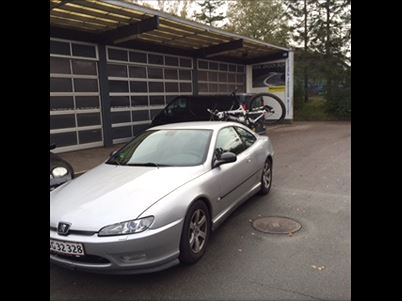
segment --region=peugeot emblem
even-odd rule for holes
[[[71,225],[70,223],[60,222],[58,225],[58,229],[57,231],[59,235],[67,235],[69,231]]]

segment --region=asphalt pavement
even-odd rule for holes
[[[267,130],[275,148],[273,188],[268,196],[255,196],[240,207],[212,234],[206,254],[198,263],[192,266],[177,266],[159,273],[128,276],[100,275],[68,270],[52,265],[50,269],[50,300],[57,300],[329,300],[350,300],[351,294],[351,125],[346,122],[296,122],[289,125],[281,125]],[[281,216],[293,218],[302,224],[302,229],[291,236],[258,232],[250,226],[252,220],[266,216]],[[103,161],[112,148],[61,154],[64,158],[69,159],[75,168],[90,168]]]

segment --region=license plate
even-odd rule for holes
[[[55,240],[50,240],[50,250],[59,253],[63,254],[81,256],[85,255],[84,248],[82,244],[81,243],[67,242]]]

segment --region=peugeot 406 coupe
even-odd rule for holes
[[[107,161],[79,177],[60,186],[50,192],[50,258],[52,262],[66,267],[95,272],[129,274],[158,271],[180,263],[187,264],[195,263],[205,254],[211,232],[243,202],[256,193],[266,194],[271,190],[272,178],[273,148],[269,137],[257,135],[241,124],[229,122],[188,122],[164,125],[151,128],[142,133],[110,156]]]

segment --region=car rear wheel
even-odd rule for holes
[[[179,260],[184,264],[191,264],[197,262],[205,253],[210,233],[210,217],[208,209],[206,205],[203,201],[199,200],[192,204],[185,218],[180,244],[180,253]]]
[[[268,194],[271,188],[272,184],[272,160],[269,158],[267,158],[267,159],[265,162],[261,178],[261,187],[260,194],[264,195]]]

